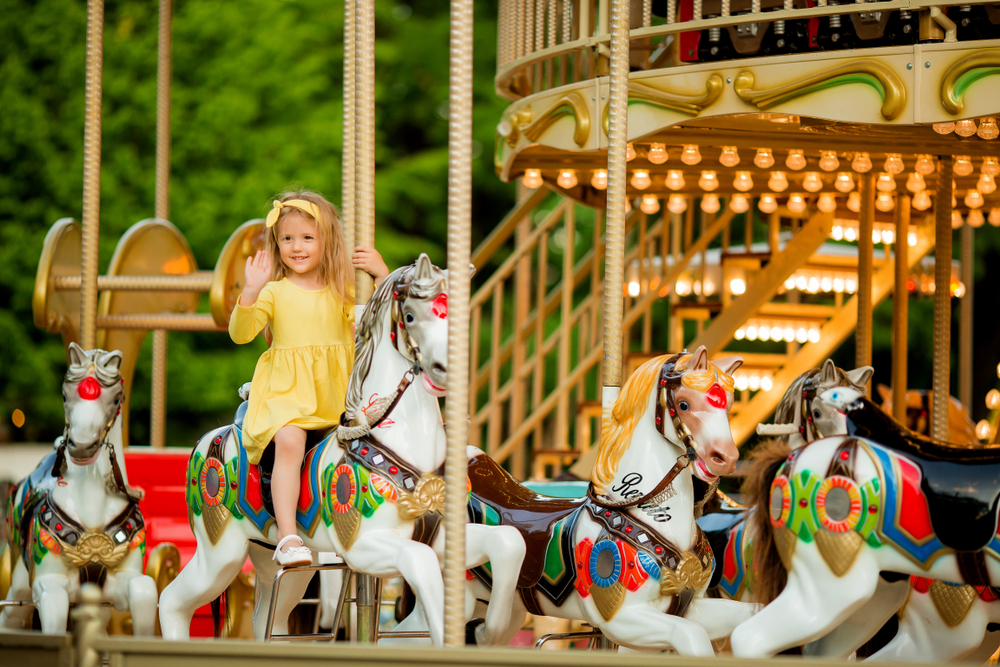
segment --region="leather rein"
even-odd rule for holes
[[[603,507],[620,509],[633,507],[657,499],[672,483],[682,471],[694,462],[697,457],[696,442],[688,427],[680,420],[674,397],[675,389],[680,385],[683,372],[675,370],[677,362],[684,353],[682,352],[669,358],[661,367],[657,384],[659,392],[656,408],[655,421],[658,432],[669,441],[665,428],[665,422],[668,416],[674,429],[681,440],[686,451],[678,457],[672,467],[651,491],[634,500],[613,501],[600,497],[595,493],[593,482],[589,484],[587,494],[590,501]]]

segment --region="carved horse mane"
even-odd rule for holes
[[[348,419],[353,420],[363,409],[362,385],[370,370],[375,351],[381,341],[383,330],[382,323],[393,302],[394,294],[405,286],[410,296],[422,299],[435,299],[445,288],[445,272],[434,266],[425,254],[421,254],[414,266],[405,266],[391,272],[380,284],[366,306],[356,329],[355,342],[355,363],[350,377],[345,404],[345,411]]]

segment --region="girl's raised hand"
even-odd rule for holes
[[[371,247],[359,245],[355,247],[352,257],[352,263],[354,268],[362,270],[372,275],[377,285],[388,276],[389,270],[378,251]]]
[[[253,304],[260,292],[270,279],[272,267],[268,252],[261,250],[252,257],[247,258],[245,269],[245,286],[240,301],[241,305],[248,306]]]

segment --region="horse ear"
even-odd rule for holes
[[[469,277],[471,278],[475,276],[477,271],[475,265],[470,262],[469,267],[470,272]],[[444,268],[443,273],[445,274],[446,280],[449,276],[449,270]]]
[[[884,403],[891,400],[892,396],[892,392],[891,388],[884,384],[879,383],[876,385],[876,389],[883,404]]]
[[[428,280],[432,279],[432,272],[433,266],[429,258],[425,253],[421,253],[418,258],[415,264],[415,272],[414,279],[418,281]]]
[[[873,367],[869,366],[863,366],[846,372],[847,377],[854,385],[863,387],[867,384],[873,373]]]
[[[702,371],[708,369],[708,357],[707,348],[703,345],[697,348],[691,356],[690,362],[687,367],[687,370],[697,370]]]
[[[110,352],[107,352],[100,357],[99,361],[99,365],[103,368],[120,372],[120,368],[123,360],[123,356],[120,350],[115,350]]]
[[[86,353],[79,345],[74,342],[70,342],[68,349],[68,358],[70,366],[79,366],[86,363]]]
[[[836,385],[838,380],[837,373],[837,369],[832,359],[828,358],[823,364],[819,380],[821,385],[830,386]]]
[[[738,355],[733,355],[716,360],[712,362],[714,366],[727,375],[732,376],[735,371],[741,366],[743,365],[744,361],[742,357]]]

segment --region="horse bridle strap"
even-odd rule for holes
[[[398,404],[407,388],[411,385],[418,370],[416,363],[412,368],[406,371],[392,394],[375,402],[370,422],[367,414],[365,420],[350,426],[344,423],[343,419],[337,430],[337,438],[342,442],[350,442],[367,435],[387,418],[392,411]],[[355,418],[355,422],[359,421]]]
[[[816,396],[817,390],[817,379],[821,373],[817,371],[807,378],[803,386],[801,395],[800,418],[799,432],[808,443],[823,437],[811,414],[810,404]]]

